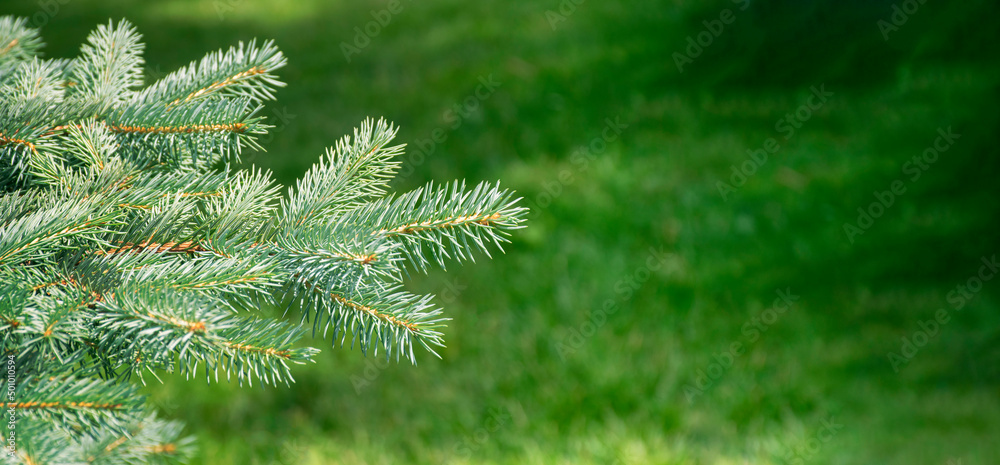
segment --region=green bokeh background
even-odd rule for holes
[[[1000,464],[1000,282],[988,280],[957,309],[957,294],[1000,249],[997,131],[1000,127],[1000,39],[995,2],[894,2],[915,11],[884,38],[878,21],[892,21],[894,1],[581,1],[409,0],[349,63],[341,49],[386,1],[185,1],[47,0],[3,3],[2,13],[32,17],[42,29],[48,57],[72,57],[95,24],[126,17],[145,35],[148,76],[152,79],[240,40],[274,38],[290,62],[279,74],[288,84],[263,111],[277,127],[262,142],[268,151],[245,157],[290,185],[331,145],[367,117],[385,117],[401,127],[397,141],[409,144],[401,191],[435,180],[499,180],[525,197],[532,219],[501,255],[411,278],[411,291],[437,293],[451,320],[441,360],[418,353],[419,366],[384,364],[318,338],[307,342],[324,350],[316,364],[299,367],[292,387],[250,388],[172,378],[144,389],[165,416],[184,421],[201,446],[197,463],[284,464],[366,463],[655,464]],[[853,243],[843,229],[898,179],[906,188]],[[950,317],[897,372],[888,358],[941,309]],[[781,146],[739,186],[723,197],[718,187],[771,137]],[[674,59],[727,8],[735,18],[680,72]],[[904,170],[949,127],[961,136],[914,180]],[[501,84],[455,125],[446,112],[474,95],[482,77]],[[767,312],[780,290],[799,296],[788,312]],[[834,94],[816,110],[801,111],[816,85]],[[807,117],[787,140],[775,124],[794,113]],[[437,130],[445,137],[420,161],[413,150]],[[601,143],[607,118],[628,125],[614,141]],[[744,344],[730,366],[724,353],[735,342]],[[550,22],[561,9],[566,21]]]

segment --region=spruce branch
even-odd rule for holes
[[[51,422],[30,418],[26,418],[18,421],[14,436],[17,444],[17,451],[12,455],[5,453],[0,456],[5,464],[29,465],[78,463],[82,451],[78,441],[73,440],[74,436],[61,429],[53,428]],[[5,432],[3,439],[5,443],[8,441],[9,433]]]
[[[353,137],[345,136],[332,148],[327,151],[326,156],[297,182],[296,189],[289,188],[288,200],[282,203],[283,216],[280,221],[281,228],[287,231],[303,226],[321,223],[333,216],[357,207],[362,201],[384,195],[387,184],[398,169],[400,162],[392,160],[402,152],[402,146],[388,146],[398,129],[380,118],[377,123],[367,118],[354,133]]]
[[[35,56],[41,42],[23,20],[0,18],[0,332],[7,361],[17,368],[14,408],[26,412],[17,434],[30,433],[8,463],[173,463],[191,456],[190,440],[180,437],[180,426],[151,417],[134,389],[131,378],[176,373],[189,377],[276,385],[293,382],[292,366],[312,361],[318,350],[298,345],[308,326],[341,347],[349,339],[364,353],[416,362],[415,345],[438,355],[447,319],[429,296],[404,291],[403,279],[411,268],[421,270],[450,259],[467,260],[500,247],[525,218],[512,192],[490,183],[434,185],[401,194],[388,194],[388,185],[399,166],[400,145],[390,145],[398,129],[384,120],[365,120],[353,134],[338,140],[284,197],[268,171],[230,168],[245,148],[260,149],[253,137],[270,128],[257,113],[281,83],[272,73],[286,62],[273,43],[251,43],[216,52],[141,89],[142,48],[138,32],[126,21],[99,26],[74,60],[42,60]],[[299,325],[255,313],[262,305],[301,309]]]
[[[193,438],[180,436],[184,426],[177,422],[164,421],[157,418],[155,413],[150,413],[128,425],[125,432],[120,434],[110,430],[105,430],[96,438],[83,440],[80,449],[80,462],[96,465],[131,464],[163,464],[186,463],[194,454]]]
[[[60,135],[59,144],[61,157],[65,160],[76,160],[80,166],[92,166],[101,171],[114,155],[118,147],[118,143],[115,137],[105,125],[94,120],[87,120],[81,124],[67,126],[64,133]]]
[[[266,41],[259,47],[254,40],[245,46],[242,42],[226,51],[221,50],[208,54],[198,63],[193,62],[188,66],[170,74],[146,88],[135,96],[135,101],[161,105],[166,101],[166,106],[170,107],[213,96],[246,97],[257,103],[272,99],[274,88],[285,86],[271,73],[285,65],[287,61],[272,41]]]
[[[103,225],[114,215],[110,214],[95,217],[93,205],[89,203],[82,203],[72,200],[65,200],[51,207],[26,214],[6,224],[0,234],[0,265],[12,266],[17,263],[27,261],[42,261],[58,252],[52,245],[65,240],[93,238],[107,232]]]
[[[87,43],[81,47],[81,56],[74,62],[70,78],[74,85],[67,88],[67,100],[72,103],[79,103],[79,116],[85,116],[90,113],[100,113],[131,97],[134,88],[142,85],[142,68],[144,61],[141,55],[144,45],[140,42],[141,36],[128,21],[122,20],[116,25],[111,21],[106,25],[99,25],[97,29],[88,36]]]
[[[432,295],[419,296],[401,290],[398,286],[386,289],[374,288],[358,288],[351,293],[337,288],[330,292],[314,288],[312,293],[304,292],[300,298],[311,311],[304,314],[304,319],[313,314],[314,333],[321,332],[325,338],[329,332],[335,345],[339,335],[342,347],[348,334],[352,335],[351,348],[356,342],[364,355],[373,349],[376,356],[381,349],[387,359],[402,357],[415,364],[416,358],[413,349],[414,341],[436,356],[440,357],[433,347],[444,347],[442,334],[439,330],[448,319],[441,316],[441,310],[431,304]]]
[[[489,254],[489,244],[493,245],[502,251],[502,243],[506,242],[510,231],[520,228],[528,209],[516,206],[518,200],[513,197],[513,192],[499,189],[499,184],[492,186],[483,182],[470,190],[466,189],[464,181],[456,181],[449,185],[437,187],[432,184],[398,196],[388,196],[355,209],[337,220],[348,227],[367,228],[372,236],[382,237],[399,244],[409,263],[419,270],[426,270],[429,263],[426,250],[440,266],[445,267],[445,259],[474,260],[473,251]]]
[[[9,70],[35,56],[43,44],[37,29],[27,27],[28,18],[16,18],[4,15],[0,20],[0,85],[11,75]]]
[[[262,241],[269,230],[273,228],[273,220],[279,201],[279,187],[275,185],[270,173],[255,168],[248,171],[242,171],[230,178],[212,195],[207,196],[198,215],[195,219],[197,235],[213,250],[228,250],[230,255],[238,252],[232,245]]]
[[[21,418],[30,418],[48,423],[68,433],[90,435],[102,429],[124,431],[124,425],[142,412],[143,399],[132,384],[64,375],[38,379],[19,379],[14,392],[14,400],[0,403],[0,408],[11,408],[16,410]],[[6,379],[0,386],[7,392]]]
[[[262,123],[262,118],[253,115],[260,110],[260,106],[253,106],[250,98],[224,99],[211,98],[195,101],[168,108],[156,103],[131,103],[117,107],[106,115],[104,122],[110,132],[120,135],[119,140],[128,159],[149,162],[164,162],[177,167],[192,166],[198,169],[205,169],[218,160],[236,162],[243,146],[260,149],[252,135],[265,133],[267,126]],[[143,158],[150,154],[156,154],[154,158]]]
[[[63,103],[65,76],[70,60],[41,60],[36,57],[22,65],[14,69],[10,76],[5,76],[0,82],[0,94],[5,96],[5,104],[13,106],[32,107],[39,106],[54,110],[58,104]]]
[[[0,172],[9,179],[5,184],[9,185],[11,180],[21,184],[27,183],[31,175],[30,171],[31,167],[50,167],[55,162],[49,156],[57,156],[51,135],[46,132],[47,123],[54,121],[55,111],[48,107],[35,104],[17,104],[14,97],[0,98],[0,157]]]
[[[294,343],[302,336],[302,331],[282,322],[236,317],[219,301],[193,294],[144,287],[126,295],[121,295],[113,301],[102,302],[98,308],[99,349],[114,356],[113,372],[123,366],[140,375],[143,370],[172,369],[176,366],[179,371],[189,377],[195,375],[202,366],[207,380],[213,375],[218,382],[220,369],[229,378],[232,374],[241,382],[246,381],[252,385],[254,377],[269,385],[292,381],[289,364],[301,364],[311,360],[317,351],[309,348],[295,348]]]

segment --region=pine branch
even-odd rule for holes
[[[398,168],[399,162],[391,160],[402,152],[402,146],[387,147],[397,132],[397,128],[380,119],[377,123],[366,119],[354,133],[354,137],[346,136],[339,141],[334,148],[328,150],[325,157],[298,181],[295,189],[289,189],[288,201],[282,203],[281,229],[289,231],[299,227],[322,223],[336,215],[357,207],[362,201],[383,195],[388,182]]]
[[[33,59],[14,69],[10,76],[5,76],[0,82],[0,93],[3,97],[5,105],[26,107],[43,106],[53,110],[63,101],[65,85],[65,77],[70,60],[40,60],[34,57]]]
[[[271,40],[258,47],[255,40],[246,45],[241,43],[225,52],[221,50],[207,55],[198,63],[193,62],[187,67],[171,73],[142,91],[135,97],[135,101],[153,104],[161,104],[166,101],[166,106],[170,107],[214,96],[245,97],[256,103],[273,98],[273,89],[284,85],[271,73],[285,65],[287,61]]]
[[[81,457],[82,450],[77,442],[73,440],[73,436],[60,429],[52,428],[52,423],[31,418],[18,419],[14,437],[17,447],[16,453],[12,456],[6,452],[0,456],[6,464],[34,465],[51,464],[76,464]]]
[[[0,166],[6,166],[7,176],[19,183],[25,183],[31,175],[30,171],[31,167],[48,166],[55,162],[49,157],[57,156],[52,137],[43,129],[55,118],[54,110],[46,106],[11,103],[9,98],[2,98],[0,108]]]
[[[230,294],[234,297],[254,293],[265,293],[278,286],[273,271],[274,263],[258,255],[256,259],[252,258],[199,258],[191,260],[171,260],[167,263],[147,266],[141,269],[124,273],[123,279],[127,282],[141,282],[157,290],[173,289],[206,293]]]
[[[398,264],[401,258],[393,243],[374,237],[361,237],[347,234],[337,224],[301,229],[295,233],[277,237],[276,242],[267,246],[283,271],[297,286],[293,286],[296,293],[301,288],[319,289],[329,294],[335,288],[351,291],[364,283],[398,282],[400,278]]]
[[[234,374],[241,383],[245,380],[252,385],[254,377],[267,384],[288,383],[291,379],[289,363],[300,364],[311,360],[316,351],[310,348],[300,349],[292,347],[303,333],[282,322],[241,318],[232,314],[219,302],[191,294],[147,288],[142,288],[99,304],[98,331],[100,335],[99,348],[117,361],[112,370],[126,365],[133,372],[156,369],[172,369],[175,362],[180,372],[190,377],[202,366],[207,377],[214,373],[217,382],[220,369],[228,377]]]
[[[36,380],[19,379],[15,389],[13,401],[0,402],[0,408],[14,408],[20,418],[30,418],[51,424],[68,433],[90,435],[102,429],[109,429],[115,431],[123,431],[126,424],[136,418],[142,411],[143,397],[139,396],[134,385],[67,375],[44,378]],[[0,387],[7,393],[7,382],[5,378]]]
[[[501,249],[510,231],[520,228],[528,209],[516,206],[513,192],[483,182],[471,190],[466,190],[464,182],[455,181],[450,187],[436,187],[432,184],[397,197],[389,196],[358,208],[336,220],[345,227],[364,228],[373,236],[382,237],[399,244],[408,261],[419,270],[426,270],[429,262],[426,258],[427,249],[438,264],[444,268],[446,257],[461,260],[474,259],[472,251],[480,251],[489,255],[489,243]]]
[[[24,215],[8,223],[0,233],[0,265],[12,266],[23,261],[43,261],[58,252],[52,245],[67,239],[93,239],[108,231],[102,226],[111,219],[112,215],[107,215],[95,217],[93,204],[68,200],[57,203],[51,207]]]
[[[60,150],[61,157],[65,160],[76,160],[78,165],[95,167],[99,170],[103,170],[105,166],[114,155],[118,147],[116,139],[105,124],[92,120],[87,120],[80,124],[69,125],[60,133],[57,145]]]
[[[107,175],[93,181],[94,187],[88,187],[91,191],[108,192],[116,192],[120,194],[118,206],[130,208],[149,209],[171,199],[211,198],[222,195],[223,190],[230,178],[224,173],[172,172],[139,175],[139,173],[126,171],[115,173],[108,170],[103,170]]]
[[[218,251],[228,250],[228,255],[234,254],[248,242],[263,242],[273,226],[273,219],[279,200],[279,188],[275,186],[270,173],[258,170],[240,171],[236,176],[229,179],[223,188],[218,190],[218,194],[206,199],[200,213],[195,219],[196,235],[203,240],[210,249]]]
[[[84,355],[81,342],[91,336],[86,324],[94,317],[88,305],[94,300],[87,291],[67,287],[46,289],[46,298],[33,297],[29,300],[33,305],[25,308],[19,325],[13,332],[18,335],[23,348],[22,363],[28,360],[41,361],[50,360],[67,366],[81,361]]]
[[[335,288],[330,293],[320,288],[306,286],[289,294],[289,304],[298,303],[304,310],[303,319],[313,318],[313,333],[321,331],[325,339],[329,332],[336,346],[338,335],[342,347],[348,334],[352,334],[351,347],[357,344],[364,355],[371,349],[377,355],[379,350],[383,351],[387,359],[402,356],[415,365],[416,359],[412,349],[415,341],[433,354],[438,356],[433,347],[443,347],[442,333],[438,331],[448,319],[441,317],[441,310],[430,304],[431,296],[420,296],[399,290],[398,286],[385,289],[376,287],[356,288],[353,292]]]
[[[158,420],[155,414],[151,413],[127,426],[127,431],[123,434],[116,434],[111,431],[107,431],[96,439],[88,439],[82,443],[80,458],[82,462],[95,465],[130,464],[163,464],[186,463],[194,454],[193,438],[180,436],[183,428],[180,423]]]
[[[10,70],[19,64],[35,56],[42,45],[42,41],[36,29],[26,27],[28,18],[15,18],[8,16],[0,17],[0,85],[11,75]]]
[[[198,100],[168,108],[156,103],[132,103],[118,107],[108,113],[103,120],[109,131],[120,136],[119,141],[123,158],[148,162],[164,162],[177,167],[189,166],[203,170],[219,160],[236,162],[244,145],[257,149],[262,149],[256,144],[253,134],[264,134],[267,126],[261,123],[263,118],[253,116],[261,107],[252,107],[252,100],[248,98],[226,99],[212,98]],[[147,158],[154,153],[155,158]]]
[[[96,113],[101,113],[129,99],[133,92],[132,88],[141,86],[143,60],[141,54],[144,47],[140,41],[141,36],[128,21],[121,20],[116,27],[110,20],[108,25],[100,25],[88,38],[87,43],[81,49],[81,55],[73,64],[71,79],[74,85],[67,89],[67,99],[71,104],[81,104],[79,116],[86,116]]]
[[[387,196],[388,183],[398,169],[402,146],[389,146],[397,129],[383,120],[365,120],[352,136],[341,138],[282,200],[270,174],[256,169],[229,172],[231,163],[269,127],[256,114],[280,83],[272,73],[286,63],[272,43],[243,45],[215,53],[141,90],[142,45],[134,28],[125,21],[98,27],[75,60],[41,60],[33,56],[42,43],[22,19],[0,18],[0,333],[6,356],[17,366],[17,396],[10,404],[27,415],[17,431],[31,433],[7,461],[34,463],[143,463],[186,459],[191,449],[177,426],[148,416],[129,379],[168,372],[269,384],[292,382],[291,365],[311,361],[317,350],[298,346],[303,326],[242,314],[266,304],[300,307],[304,321],[342,347],[349,336],[362,352],[416,361],[413,346],[420,345],[432,353],[443,344],[441,329],[447,320],[429,295],[415,295],[401,289],[407,266],[426,271],[432,260],[443,266],[447,258],[466,260],[500,245],[524,220],[525,209],[517,206],[512,192],[484,183],[467,190],[463,181]]]

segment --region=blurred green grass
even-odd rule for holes
[[[89,30],[110,18],[129,18],[146,37],[148,73],[153,78],[239,40],[274,38],[290,60],[280,75],[288,84],[262,114],[282,117],[261,153],[247,158],[291,185],[333,142],[370,115],[397,122],[409,155],[439,127],[448,136],[408,175],[396,187],[407,190],[432,180],[502,180],[533,205],[532,220],[496,258],[412,278],[410,290],[437,293],[452,320],[440,361],[424,353],[418,366],[384,365],[318,339],[308,342],[325,349],[318,363],[297,369],[297,383],[287,388],[250,388],[175,379],[145,389],[167,417],[184,420],[200,439],[200,463],[620,463],[821,464],[915,463],[972,465],[1000,462],[995,436],[1000,429],[1000,323],[997,284],[991,281],[896,374],[886,357],[940,308],[950,309],[947,293],[977,273],[980,257],[997,254],[1000,212],[996,184],[1000,171],[995,140],[1000,62],[992,48],[1000,33],[981,22],[997,13],[990,2],[926,3],[886,42],[875,24],[891,15],[892,2],[750,1],[744,12],[738,2],[583,2],[553,30],[546,17],[560,2],[411,1],[349,64],[340,50],[385,2],[164,1],[153,3],[70,0],[42,27],[48,56],[73,56]],[[671,57],[724,8],[733,8],[737,19],[680,74]],[[842,229],[896,179],[906,180],[908,190],[852,245]],[[738,191],[723,199],[716,185],[771,136],[782,146]],[[962,137],[913,183],[901,171],[903,164],[932,144],[938,128],[952,126]],[[743,327],[770,306],[778,290],[788,288],[801,299],[751,343]],[[806,102],[813,85],[835,93],[786,141],[774,124]],[[704,393],[689,401],[684,390],[735,341],[746,348]],[[453,130],[445,112],[474,93],[481,77],[491,76],[502,84]],[[600,137],[607,117],[629,126],[583,167],[573,156]],[[588,337],[573,339],[608,299],[619,307]],[[32,16],[41,4],[26,2],[6,6],[4,13]],[[657,270],[646,269],[650,247],[670,253]],[[829,418],[842,426],[829,437],[820,433]],[[634,289],[625,279],[649,277]]]

